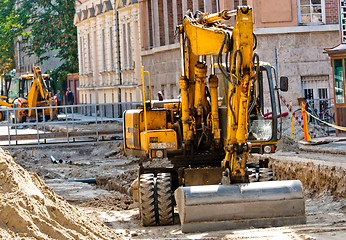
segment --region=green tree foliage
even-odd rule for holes
[[[15,5],[16,0],[0,0],[0,44],[1,66],[6,61],[13,67],[14,49],[13,42],[18,36],[22,36],[22,42],[26,44],[24,49],[28,55],[32,54],[36,54],[41,62],[49,58],[44,54],[51,50],[58,49],[57,57],[61,59],[64,63],[59,69],[60,71],[77,72],[78,68],[77,37],[76,27],[73,25],[74,11],[74,1],[64,0],[20,0],[20,7]],[[7,57],[8,59],[2,60]]]
[[[28,16],[24,16],[21,18],[16,14],[15,10],[15,6],[16,0],[0,0],[0,60],[0,74],[8,72],[14,67],[14,39],[28,26],[24,23],[28,21]]]

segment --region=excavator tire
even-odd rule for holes
[[[172,225],[173,223],[174,216],[173,199],[173,194],[171,188],[171,178],[170,173],[159,173],[157,176],[157,182],[156,180],[157,186],[158,207],[158,211],[159,225]]]
[[[139,204],[140,218],[143,226],[152,226],[156,225],[156,221],[155,202],[155,183],[154,174],[142,174],[141,176],[140,174],[139,195]]]
[[[275,180],[273,178],[273,172],[271,168],[259,168],[259,180],[260,182],[267,181],[271,181]]]

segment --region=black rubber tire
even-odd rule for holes
[[[272,181],[274,180],[273,176],[273,172],[271,168],[259,168],[259,180],[260,182],[265,181]]]
[[[139,210],[141,222],[143,226],[152,226],[157,225],[156,222],[155,201],[155,183],[154,174],[141,174],[140,177],[139,182],[140,180],[139,187]]]
[[[159,225],[172,225],[174,222],[174,220],[173,195],[171,188],[171,178],[170,173],[160,173],[157,175],[157,179],[156,183],[157,185],[158,209],[158,213]]]

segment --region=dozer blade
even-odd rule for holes
[[[302,183],[298,180],[290,180],[288,181],[274,181],[236,184],[232,185],[209,185],[199,186],[179,187],[175,192],[175,197],[181,223],[182,232],[200,232],[217,230],[238,229],[254,227],[274,227],[287,225],[306,224],[305,209],[305,204],[302,191]]]

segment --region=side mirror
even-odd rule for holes
[[[280,77],[280,90],[284,92],[287,92],[288,90],[288,78],[284,76]]]

